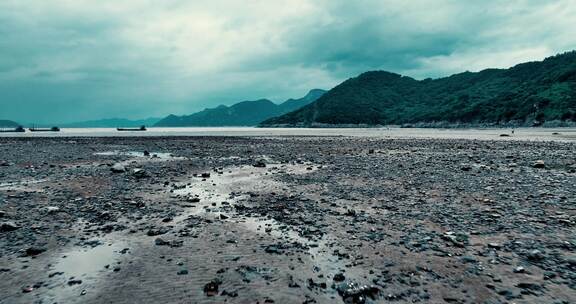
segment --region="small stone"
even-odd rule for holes
[[[82,284],[82,280],[76,279],[71,279],[73,280],[69,280],[67,284],[70,286]]]
[[[132,175],[137,178],[144,178],[148,176],[147,172],[143,169],[139,168],[135,169],[133,169]]]
[[[189,271],[185,269],[183,269],[179,271],[178,270],[177,275],[185,275],[189,274]]]
[[[527,254],[527,258],[532,261],[540,261],[544,259],[545,257],[545,256],[541,251],[536,249],[531,251]]]
[[[117,163],[118,164],[114,164],[111,168],[111,171],[115,173],[121,173],[126,171],[126,167],[124,165]]]
[[[280,249],[276,246],[274,245],[270,245],[266,247],[265,250],[266,253],[275,254],[280,254],[282,253]]]
[[[237,297],[238,295],[239,294],[235,291],[232,291],[230,292],[225,290],[224,291],[223,290],[221,294],[222,296]]]
[[[50,213],[55,213],[60,211],[60,208],[55,206],[50,206],[46,207],[46,210]]]
[[[525,272],[525,268],[521,266],[517,266],[519,267],[514,268],[513,272],[516,273],[523,273]]]
[[[541,285],[534,283],[524,282],[520,282],[522,283],[517,284],[517,288],[518,287],[522,289],[534,290],[537,291],[542,289],[542,285]]]
[[[546,280],[552,279],[556,277],[556,273],[551,271],[545,271],[543,275],[543,279]]]
[[[148,230],[147,235],[150,236],[155,236],[165,234],[169,231],[169,229],[164,227],[159,227],[161,228],[155,228]]]
[[[534,162],[532,166],[535,168],[545,168],[545,162],[542,160],[538,160]]]
[[[36,247],[30,247],[28,248],[27,248],[23,255],[24,256],[35,256],[40,254],[46,251],[46,248]]]
[[[13,222],[3,222],[1,223],[0,224],[0,232],[8,232],[16,230],[22,228]]]
[[[261,168],[265,168],[266,167],[266,163],[264,161],[260,160],[256,162],[252,165],[255,167]]]
[[[211,174],[210,176],[210,173],[202,173],[201,176],[203,178],[210,178]]]
[[[219,279],[213,279],[213,280],[205,285],[203,289],[204,293],[208,296],[214,296],[218,294],[219,285],[223,284],[221,283],[223,282]]]
[[[169,242],[164,240],[165,239],[160,238],[156,238],[154,242],[155,242],[155,245],[160,246],[166,246],[170,244]]]
[[[33,291],[35,289],[31,286],[26,286],[28,287],[24,287],[22,290],[23,293],[29,293]]]
[[[341,282],[345,280],[345,276],[341,273],[339,273],[335,275],[334,276],[333,280],[337,282]]]
[[[489,243],[488,246],[490,248],[496,249],[500,249],[502,246],[500,244],[496,243]]]
[[[471,256],[463,256],[461,259],[462,262],[465,263],[477,263],[478,261],[477,259]]]

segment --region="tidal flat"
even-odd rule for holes
[[[349,136],[123,137],[68,137],[0,138],[0,303],[456,303],[576,303],[576,141],[571,137],[542,140],[521,140],[495,135],[491,138],[385,138]]]

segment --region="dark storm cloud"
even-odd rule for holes
[[[546,1],[425,1],[375,0],[353,1],[292,0],[264,1],[160,1],[128,0],[123,1],[8,0],[0,2],[0,117],[32,122],[54,122],[115,117],[161,116],[171,113],[185,114],[218,104],[267,97],[277,101],[305,94],[311,87],[329,88],[346,79],[368,70],[383,69],[419,78],[444,76],[453,73],[490,67],[507,67],[522,61],[537,60],[556,53],[576,48],[576,38],[571,31],[576,25],[576,5],[570,0]]]

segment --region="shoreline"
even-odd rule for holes
[[[0,138],[79,138],[83,137],[92,138],[125,138],[138,137],[142,138],[161,137],[279,137],[303,136],[308,137],[362,137],[379,139],[398,138],[461,139],[500,140],[571,141],[576,140],[576,128],[520,128],[514,129],[514,135],[511,129],[486,128],[482,129],[441,129],[419,128],[367,128],[363,129],[357,128],[265,128],[243,127],[228,127],[226,128],[150,128],[144,132],[118,132],[111,128],[97,128],[87,129],[83,128],[69,129],[63,128],[60,132],[52,133],[0,133]]]

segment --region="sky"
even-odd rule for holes
[[[222,104],[229,105],[239,101],[266,98],[276,102],[303,96],[312,88],[329,89],[349,78],[370,70],[387,70],[420,79],[441,77],[464,71],[476,71],[490,67],[505,68],[521,62],[537,60],[576,48],[576,0],[494,0],[472,1],[448,0],[241,0],[121,0],[0,0],[0,118],[30,123],[67,122],[116,117],[132,119],[186,114]]]

